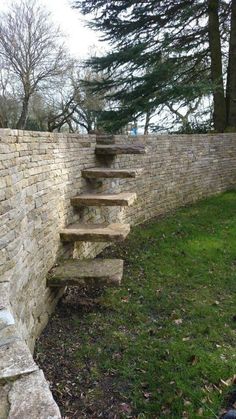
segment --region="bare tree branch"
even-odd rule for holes
[[[16,125],[17,128],[24,129],[27,121],[30,98],[41,85],[43,81],[50,80],[58,76],[65,70],[66,62],[66,57],[65,50],[61,41],[61,37],[59,29],[54,27],[50,19],[50,14],[44,10],[42,6],[37,3],[37,0],[20,0],[12,3],[7,13],[2,13],[0,23],[0,55],[9,67],[12,73],[16,75],[22,87],[22,107],[21,114]]]

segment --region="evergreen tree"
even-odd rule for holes
[[[151,112],[166,101],[177,102],[184,99],[193,100],[204,95],[213,94],[214,110],[213,114],[214,126],[217,131],[221,132],[227,129],[236,130],[236,102],[234,98],[236,86],[236,62],[234,58],[236,53],[236,1],[222,0],[161,0],[116,0],[76,0],[76,6],[85,14],[90,14],[94,17],[90,24],[94,28],[104,33],[103,39],[111,44],[111,51],[106,56],[93,58],[90,62],[91,66],[98,71],[102,71],[106,76],[103,81],[93,84],[96,90],[104,92],[121,106],[119,113],[121,124],[131,119]],[[224,76],[227,72],[227,86],[224,85]]]

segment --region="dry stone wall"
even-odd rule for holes
[[[60,418],[60,413],[53,400],[43,374],[34,362],[31,355],[36,337],[40,334],[63,291],[50,290],[46,286],[46,274],[60,257],[83,256],[92,257],[100,252],[105,244],[80,243],[76,247],[60,244],[59,230],[74,221],[103,223],[109,221],[120,221],[136,224],[177,207],[204,197],[229,189],[235,188],[236,180],[236,134],[192,135],[154,135],[135,138],[123,136],[116,136],[112,138],[97,138],[101,142],[125,143],[130,142],[143,142],[148,150],[146,155],[121,155],[114,158],[95,157],[96,136],[91,135],[57,134],[9,130],[0,130],[0,418]],[[97,192],[125,191],[136,192],[138,196],[137,202],[132,206],[121,210],[114,207],[73,210],[69,199],[82,192],[94,190]],[[81,175],[81,169],[105,165],[116,168],[142,168],[143,172],[137,179],[105,180],[84,180]]]
[[[121,155],[113,160],[112,167],[128,168],[132,167],[143,168],[143,173],[135,181],[123,179],[118,182],[115,190],[136,192],[138,197],[136,203],[124,211],[123,220],[132,224],[137,224],[153,217],[171,210],[175,208],[211,195],[236,187],[236,134],[220,134],[202,135],[154,135],[134,137],[116,136],[111,140],[117,143],[136,142],[143,142],[147,149],[147,155]]]

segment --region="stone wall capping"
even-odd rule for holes
[[[7,344],[0,346],[0,382],[5,381],[8,379],[12,380],[24,374],[27,374],[38,370],[38,367],[34,361],[31,353],[27,345],[24,341],[17,339]]]
[[[49,389],[49,386],[42,371],[39,370],[20,377],[15,381],[13,383],[11,389],[8,394],[9,404],[9,419],[37,419],[60,419],[61,417],[59,409],[55,402]]]

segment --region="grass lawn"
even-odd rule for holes
[[[48,379],[53,382],[53,391],[65,418],[100,418],[217,418],[227,404],[224,396],[234,390],[233,377],[236,372],[236,297],[236,192],[228,192],[179,210],[174,213],[134,228],[125,243],[107,249],[102,256],[123,258],[125,262],[124,278],[121,288],[104,290],[99,297],[81,305],[63,300],[37,345],[36,358],[43,368]]]

